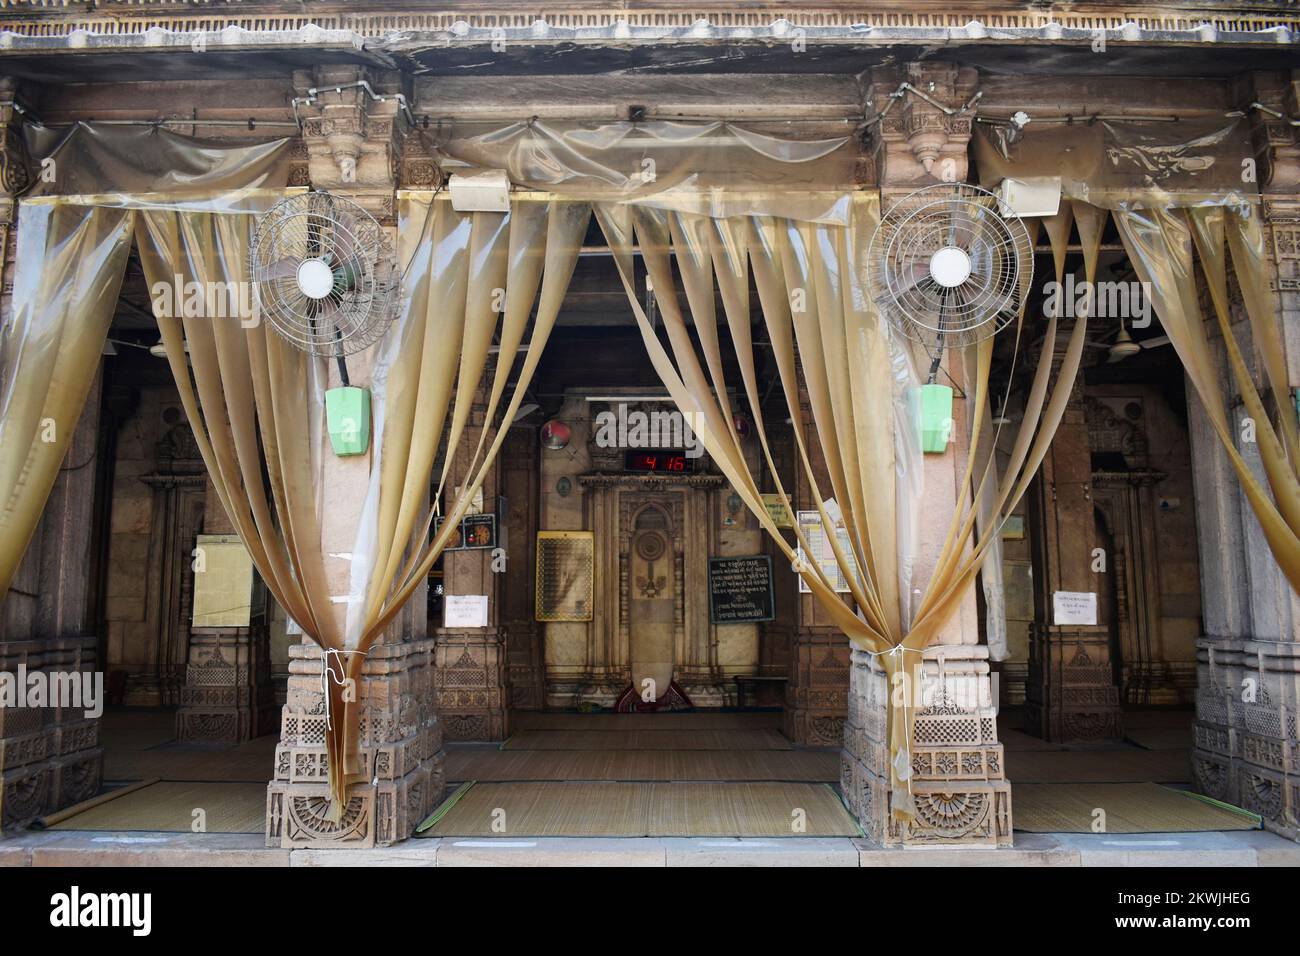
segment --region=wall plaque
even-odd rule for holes
[[[774,593],[772,581],[772,567],[770,555],[745,557],[710,557],[709,562],[709,587],[711,624],[725,624],[769,621],[774,619]]]
[[[1053,624],[1058,625],[1076,625],[1093,626],[1097,625],[1097,594],[1093,592],[1078,592],[1056,591],[1053,594]]]
[[[479,628],[488,626],[488,595],[446,595],[444,606],[444,628]]]
[[[594,533],[581,531],[539,531],[537,535],[536,562],[535,619],[542,622],[589,621],[593,618],[594,596]]]
[[[776,528],[795,528],[794,519],[786,500],[782,495],[775,493],[765,493],[760,496],[763,503]]]

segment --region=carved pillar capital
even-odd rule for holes
[[[1256,162],[1256,177],[1262,191],[1266,193],[1300,193],[1300,128],[1291,125],[1285,117],[1295,117],[1300,111],[1300,71],[1247,73],[1238,79],[1235,97],[1245,110],[1253,154]]]
[[[16,213],[15,198],[30,185],[32,178],[31,163],[22,134],[23,115],[19,101],[19,84],[12,78],[0,76],[0,223],[12,225]]]
[[[403,106],[401,80],[397,74],[350,66],[332,66],[294,72],[298,114],[303,121],[303,138],[310,181],[315,187],[348,196],[384,223],[392,223],[396,216],[395,194],[409,123]]]
[[[972,129],[972,114],[961,112],[979,86],[976,69],[938,61],[912,62],[901,67],[884,67],[872,71],[865,101],[868,114],[885,114],[871,136],[881,188],[916,188],[939,181],[964,182],[968,173],[967,151]]]

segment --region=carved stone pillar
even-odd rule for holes
[[[534,427],[514,426],[506,438],[498,464],[502,484],[501,544],[505,551],[507,573],[497,575],[503,628],[505,635],[510,706],[515,709],[541,709],[544,705],[544,658],[541,628],[535,620],[535,533],[539,528],[539,444]]]
[[[1196,397],[1189,394],[1189,424],[1201,559],[1205,636],[1198,642],[1195,740],[1192,758],[1194,776],[1200,791],[1262,814],[1268,829],[1300,840],[1300,599],[1273,560],[1255,517]],[[1266,242],[1286,353],[1290,357],[1300,339],[1300,200],[1276,194],[1282,190],[1295,191],[1300,175],[1293,148],[1272,146],[1266,154],[1272,174],[1264,206]],[[1239,450],[1261,482],[1265,482],[1256,444],[1240,440],[1245,411],[1238,400],[1230,411]],[[1210,323],[1223,394],[1235,395],[1226,373],[1222,344]],[[1271,401],[1294,401],[1294,396],[1271,396],[1257,374],[1256,381],[1267,406]],[[1285,95],[1289,110],[1295,111],[1294,79]],[[1288,376],[1294,383],[1297,372],[1291,359]]]
[[[996,700],[992,693],[986,647],[977,645],[933,645],[924,652],[924,683],[928,690],[917,709],[913,734],[910,789],[916,806],[915,822],[903,826],[891,817],[889,751],[886,718],[890,689],[883,667],[870,655],[853,650],[848,712],[841,763],[841,792],[871,839],[884,845],[972,844],[1009,847],[1012,843],[1011,788],[1005,776],[1003,746],[997,741]]]
[[[103,706],[104,676],[97,669],[97,638],[86,629],[92,537],[86,533],[93,507],[101,375],[97,375],[66,453],[65,464],[46,503],[43,518],[0,610],[0,672],[8,672],[16,684],[41,671],[47,684],[54,678],[73,681],[99,695],[94,701],[83,689],[79,700],[62,701],[51,699],[18,707],[0,707],[0,828],[24,826],[36,817],[95,795],[101,780],[102,751],[98,746],[99,720],[92,705]]]
[[[849,641],[833,624],[813,594],[800,592],[797,577],[792,584],[797,594],[796,616],[783,715],[785,733],[794,743],[815,746],[836,746],[844,741],[849,688]],[[800,374],[800,414],[805,427],[803,439],[808,449],[819,488],[830,487],[807,393]],[[796,469],[792,497],[796,510],[815,510],[815,497],[805,469],[801,466]]]
[[[1035,621],[1031,627],[1029,665],[1025,706],[1027,730],[1049,741],[1058,742],[1116,739],[1122,737],[1119,692],[1112,666],[1111,633],[1107,626],[1056,622],[1053,608],[1055,592],[1100,593],[1098,574],[1115,572],[1107,555],[1106,571],[1095,571],[1096,523],[1092,493],[1092,468],[1082,375],[1075,381],[1064,416],[1033,485],[1028,505],[1034,547]],[[1059,368],[1060,341],[1052,362]]]
[[[210,544],[221,547],[238,545],[238,539],[209,479],[201,474],[171,476],[188,482],[190,494],[201,497],[203,536],[197,536],[197,527],[188,525],[178,541],[171,543],[172,560],[181,562],[180,574],[174,574],[185,590],[178,598],[182,611],[179,628],[186,642],[184,676],[176,719],[176,735],[179,740],[212,743],[237,743],[274,730],[276,717],[269,671],[268,627],[264,591],[256,581],[249,596],[250,610],[246,620],[215,626],[193,621],[193,593],[205,574],[231,574],[235,569],[215,560],[209,570],[206,559]],[[184,447],[193,441],[189,427],[179,426],[171,431],[160,447],[160,470],[178,459],[177,454],[167,454],[169,445],[182,456],[198,450]],[[164,475],[145,476],[157,488],[170,486]],[[241,546],[238,552],[240,562],[250,562]],[[195,565],[199,553],[204,553],[204,563]],[[158,576],[169,581],[172,572]]]
[[[289,676],[273,779],[268,787],[267,845],[291,847],[358,848],[404,840],[441,799],[444,787],[442,733],[434,708],[434,645],[428,637],[427,587],[419,586],[383,637],[367,652],[357,692],[360,713],[359,758],[365,782],[350,785],[341,822],[329,823],[325,734],[328,721],[322,684],[323,658],[319,647],[307,642],[289,647]],[[395,192],[407,122],[396,95],[401,91],[400,76],[358,68],[329,66],[294,73],[297,94],[315,99],[301,106],[310,183],[359,203],[387,226],[395,224]],[[327,454],[324,460],[322,548],[328,556],[326,573],[340,627],[346,615],[351,573],[350,556],[372,464],[371,454],[340,458]],[[366,386],[374,358],[373,349],[347,358],[352,384]],[[342,384],[331,362],[329,387]]]
[[[480,628],[445,628],[442,620],[429,621],[437,642],[434,679],[438,713],[448,740],[503,740],[507,734],[507,715],[510,704],[505,661],[505,639],[500,603],[504,575],[494,548],[444,551],[443,560],[444,595],[482,595],[488,599],[487,625]],[[471,479],[469,472],[473,453],[485,424],[486,394],[479,393],[471,411],[469,424],[458,448],[444,495],[444,505],[450,505],[460,487]],[[497,515],[499,540],[501,519],[498,512],[500,463],[492,465],[481,487],[481,507],[469,509]],[[514,571],[527,573],[525,567],[516,565]]]
[[[0,672],[74,676],[83,683],[99,681],[102,708],[103,674],[96,671],[97,638],[88,632],[92,535],[86,530],[93,525],[102,370],[89,389],[85,405],[74,421],[54,423],[56,428],[73,429],[62,468],[44,508],[44,515],[8,593],[0,596]],[[91,797],[100,786],[103,753],[98,747],[98,718],[86,716],[87,706],[63,707],[48,701],[46,706],[0,707],[0,827],[23,826],[38,816]],[[32,172],[21,134],[22,117],[15,102],[20,98],[19,85],[9,77],[0,78],[0,329],[7,325],[12,314],[18,195],[30,184]],[[25,449],[5,449],[3,454],[25,454]]]
[[[857,649],[852,650],[841,758],[841,790],[871,839],[886,845],[972,843],[995,846],[1011,844],[1011,787],[1005,777],[1002,747],[997,738],[997,698],[992,689],[987,647],[979,644],[979,626],[975,592],[973,587],[923,656],[923,686],[912,689],[915,722],[911,750],[911,794],[916,806],[916,820],[904,827],[893,821],[887,722],[892,690],[879,660]],[[964,180],[971,120],[962,110],[973,94],[978,80],[974,70],[930,61],[873,72],[867,105],[878,112],[894,101],[874,143],[884,208],[919,187]],[[918,504],[922,517],[910,581],[881,583],[900,588],[905,608],[918,600],[936,567],[957,504],[969,441],[965,429],[957,429],[945,453],[923,455],[924,497]],[[965,382],[960,362],[945,361],[945,374],[956,385],[953,420],[967,421],[964,393],[973,392],[973,383]],[[898,90],[904,79],[912,89]]]
[[[328,721],[322,684],[322,652],[314,643],[290,646],[290,674],[273,779],[268,788],[267,846],[345,849],[386,845],[406,839],[441,800],[445,788],[441,728],[433,710],[433,640],[414,637],[375,644],[368,653],[357,692],[360,709],[359,762],[366,782],[352,785],[341,821],[328,821],[328,768],[324,745]]]

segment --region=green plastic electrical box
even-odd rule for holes
[[[922,451],[926,453],[942,453],[946,451],[952,433],[953,391],[951,387],[935,384],[926,384],[919,388],[921,441]]]
[[[368,389],[350,386],[328,389],[325,394],[326,404],[327,428],[334,453],[340,457],[364,454],[368,448],[370,433],[371,407],[371,397]]]

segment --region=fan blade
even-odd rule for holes
[[[1138,343],[1144,348],[1156,348],[1172,344],[1170,337],[1166,335],[1143,340]]]
[[[329,346],[340,335],[336,322],[339,312],[337,304],[331,296],[320,300],[315,300],[316,306],[315,314],[307,319],[308,332],[312,343],[318,349],[322,346]]]
[[[297,257],[284,257],[266,266],[261,277],[264,280],[271,280],[296,277],[300,262]]]
[[[906,295],[931,278],[928,264],[914,263],[910,265],[903,264],[899,266],[896,278],[898,285],[891,284],[891,293],[896,299]]]

